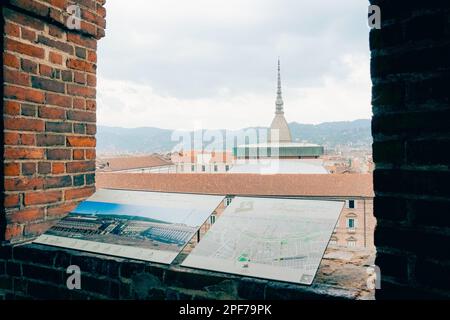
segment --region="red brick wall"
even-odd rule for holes
[[[3,105],[4,209],[0,225],[0,241],[18,242],[40,235],[57,219],[64,215],[80,201],[93,193],[95,180],[96,84],[97,40],[104,36],[105,20],[104,0],[80,0],[76,1],[56,0],[8,0],[2,9],[3,23]],[[72,30],[66,27],[67,16],[66,7],[76,2],[81,8],[81,30]]]
[[[370,43],[372,53],[373,111],[372,130],[374,139],[373,154],[376,169],[374,173],[374,188],[376,195],[374,202],[374,213],[377,219],[375,242],[377,249],[376,263],[381,269],[381,289],[377,291],[377,298],[393,299],[406,298],[450,298],[450,183],[449,157],[450,143],[450,89],[450,2],[442,0],[424,1],[399,1],[371,0],[372,4],[380,5],[383,27],[379,30],[371,30]]]

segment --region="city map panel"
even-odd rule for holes
[[[183,262],[182,266],[260,278],[276,280],[308,285],[312,283],[339,216],[344,205],[344,201],[325,201],[290,199],[252,198],[236,197],[217,221]]]
[[[100,189],[91,197],[82,203],[67,216],[33,242],[37,243],[135,259],[170,264],[222,201],[224,197],[171,193],[164,193],[122,190]]]

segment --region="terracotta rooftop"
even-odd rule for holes
[[[123,170],[144,168],[153,167],[163,166],[172,164],[169,160],[157,155],[150,155],[146,156],[132,156],[111,158],[97,159],[97,171],[118,171]]]
[[[209,152],[205,152],[194,150],[189,151],[184,151],[177,153],[173,153],[171,156],[171,161],[174,163],[196,163],[198,159],[202,154],[206,156],[210,156],[209,163],[231,163],[234,158],[232,152],[219,152],[215,151]]]
[[[219,174],[196,173],[191,174],[159,173],[97,173],[96,178],[96,188],[109,188],[142,190],[166,192],[197,193],[201,194],[222,195],[265,196],[301,196],[370,197],[374,197],[372,174],[366,174],[321,174],[281,174],[271,175],[249,174],[233,174],[229,173]]]

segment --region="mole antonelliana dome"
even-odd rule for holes
[[[276,109],[275,116],[272,122],[270,127],[269,142],[275,142],[288,143],[292,142],[292,138],[290,130],[287,122],[284,116],[284,112],[283,107],[284,103],[282,97],[281,85],[280,66],[280,60],[278,60],[278,85],[276,103]]]

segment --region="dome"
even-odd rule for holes
[[[274,118],[271,124],[269,137],[269,141],[272,142],[292,142],[292,138],[290,130],[287,122],[284,116],[284,114],[280,113],[276,113]]]

